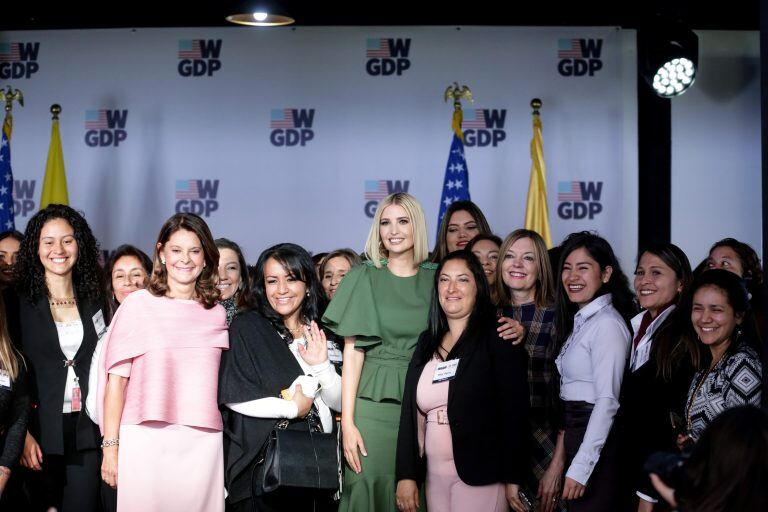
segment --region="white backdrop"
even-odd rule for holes
[[[398,182],[423,202],[433,240],[443,178],[451,137],[451,105],[443,102],[442,93],[453,80],[471,86],[476,102],[465,106],[469,118],[485,109],[496,122],[466,135],[471,197],[485,211],[495,232],[502,236],[522,225],[530,170],[531,98],[541,97],[551,225],[555,244],[572,230],[596,229],[612,242],[629,271],[636,251],[637,223],[636,77],[634,32],[610,28],[303,27],[272,30],[225,28],[0,32],[0,43],[20,43],[24,54],[15,67],[0,67],[0,85],[10,84],[23,90],[27,107],[16,109],[12,149],[20,230],[37,209],[50,134],[50,104],[62,104],[61,131],[71,204],[83,211],[105,250],[127,241],[149,250],[162,222],[185,200],[203,213],[216,236],[226,236],[242,244],[251,262],[266,245],[292,240],[315,252],[348,246],[361,251],[370,222],[365,190],[382,181]],[[382,65],[381,56],[391,54],[389,45],[389,38],[402,50]],[[311,126],[290,118],[293,108],[312,120]]]

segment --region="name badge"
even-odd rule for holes
[[[327,339],[327,347],[329,360],[333,363],[342,363],[342,351],[338,349],[333,341]]]
[[[0,387],[6,388],[10,388],[11,386],[11,382],[10,375],[7,371],[3,370],[0,370]]]
[[[459,358],[446,361],[442,362],[437,365],[433,377],[433,383],[437,383],[450,380],[455,377],[459,362]]]
[[[99,339],[107,331],[106,326],[102,310],[98,310],[96,314],[93,315],[92,319],[95,330]]]

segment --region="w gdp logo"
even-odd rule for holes
[[[103,147],[112,146],[116,147],[127,138],[126,124],[128,113],[128,109],[116,110],[100,109],[98,110],[86,110],[85,115],[85,143],[90,147]]]
[[[36,211],[35,194],[36,180],[14,180],[13,194],[14,206],[14,212],[16,216],[28,217],[31,213]]]
[[[558,40],[558,72],[563,76],[592,76],[603,67],[602,59],[600,59],[603,41],[602,39],[564,39],[562,38]]]
[[[175,210],[176,213],[187,212],[196,214],[204,217],[208,217],[219,208],[217,197],[220,180],[187,179],[189,180],[176,180],[176,186],[175,197],[176,201]]]
[[[590,181],[562,181],[558,183],[558,206],[557,211],[560,218],[564,220],[589,218],[591,220],[603,211],[603,207],[601,201],[603,182],[599,181],[594,182]]]
[[[366,46],[366,72],[372,76],[386,76],[395,75],[399,76],[411,67],[411,62],[409,58],[411,38],[368,38]]]
[[[409,180],[380,180],[365,180],[365,187],[364,196],[365,202],[364,211],[366,216],[370,218],[374,217],[376,209],[380,201],[391,194],[404,192],[408,193],[410,182]]]
[[[181,76],[186,77],[212,76],[213,73],[221,69],[221,64],[220,55],[222,43],[222,39],[195,39],[193,40],[179,40],[178,45],[178,72]]]
[[[39,65],[37,62],[40,43],[38,42],[31,43],[13,42],[12,43],[0,42],[0,79],[28,79],[39,70]]]
[[[506,133],[504,129],[506,114],[506,109],[462,109],[463,118],[462,125],[465,146],[471,147],[475,146],[480,147],[490,146],[495,147],[506,138]]]
[[[270,141],[272,145],[280,147],[285,146],[291,147],[297,145],[304,146],[314,138],[313,123],[316,109],[277,108],[271,110],[270,123]]]

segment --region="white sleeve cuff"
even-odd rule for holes
[[[656,503],[659,501],[639,491],[636,491],[636,495],[641,499],[644,501],[652,503]]]
[[[227,408],[246,416],[264,418],[277,418],[294,419],[298,414],[298,406],[292,401],[274,397],[269,397],[246,402],[226,404]]]

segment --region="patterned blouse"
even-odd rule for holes
[[[742,342],[735,352],[722,358],[711,370],[704,369],[697,372],[690,387],[685,411],[688,422],[688,435],[697,441],[708,425],[726,409],[742,405],[752,405],[760,407],[761,400],[762,367],[760,358],[756,351]]]

